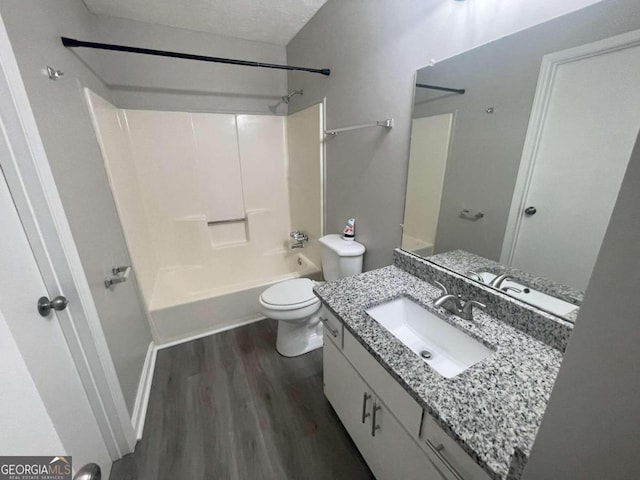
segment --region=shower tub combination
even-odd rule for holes
[[[272,283],[291,278],[320,276],[318,239],[321,235],[322,189],[322,111],[320,104],[289,116],[214,114],[120,109],[87,89],[85,93],[142,297],[147,307],[155,344],[162,345],[182,341],[262,318],[257,297]],[[310,239],[302,251],[289,248],[290,230],[304,230]]]
[[[284,252],[266,255],[257,261],[253,261],[250,268],[236,268],[230,276],[223,274],[215,268],[197,267],[182,267],[159,271],[150,306],[150,311],[158,338],[162,342],[183,341],[186,334],[196,337],[210,333],[214,324],[216,331],[248,323],[264,318],[260,311],[258,299],[263,290],[275,283],[284,280],[301,277],[320,279],[320,268],[309,260],[304,254]]]

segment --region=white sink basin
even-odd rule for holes
[[[553,314],[560,316],[565,316],[578,308],[578,306],[557,298],[533,289],[517,282],[507,279],[501,283],[501,289],[508,287],[516,288],[522,292],[516,292],[508,289],[505,293],[515,298],[523,301]],[[497,276],[489,272],[480,272],[479,274],[483,280],[483,282],[487,284],[493,280]]]
[[[490,355],[493,351],[466,334],[406,297],[402,297],[368,309],[365,311],[369,315],[410,349],[418,355],[431,367],[446,378],[454,377]],[[427,359],[422,353],[426,351],[432,355]]]

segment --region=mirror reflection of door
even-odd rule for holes
[[[523,211],[512,252],[511,265],[529,272],[547,277],[581,290],[586,290],[640,125],[640,45],[561,64],[557,68],[551,86],[548,105],[542,120],[541,133],[522,208],[535,207],[536,213],[529,216]]]
[[[404,216],[402,243],[402,248],[424,256],[432,255],[440,210],[441,199],[454,115],[450,113],[445,114],[413,119]]]

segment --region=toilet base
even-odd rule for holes
[[[280,354],[286,357],[294,357],[299,356],[322,347],[323,344],[322,326],[317,317],[310,320],[304,321],[278,321],[276,349]]]

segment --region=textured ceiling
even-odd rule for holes
[[[136,20],[149,23],[200,31],[221,35],[282,45],[286,45],[311,18],[327,0],[83,0],[92,13]]]

